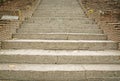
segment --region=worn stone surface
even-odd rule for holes
[[[106,40],[107,38],[107,36],[103,34],[91,34],[77,33],[55,33],[57,34],[51,33],[40,33],[38,34],[15,34],[13,35],[14,39],[46,39],[47,41],[47,39],[51,40],[49,39],[54,40]]]
[[[10,40],[6,41],[3,41],[2,44],[2,48],[5,49],[37,49],[52,50],[117,50],[118,48],[118,46],[116,42],[112,41],[108,41],[102,40],[104,41],[98,40]]]
[[[12,50],[1,50],[0,53],[0,63],[28,63],[32,64],[33,63],[38,64],[36,63],[41,64],[98,64],[96,63],[101,64],[120,64],[120,58],[119,60],[120,54],[120,52],[118,51],[82,51],[78,50],[74,51],[67,51],[63,50],[65,51],[55,50],[57,51],[49,50],[39,50],[33,49],[35,50],[31,49],[27,50],[26,49],[22,50],[24,49],[18,50],[14,50],[10,49]]]

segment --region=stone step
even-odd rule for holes
[[[22,40],[18,39],[20,40],[10,40],[2,41],[2,49],[37,49],[52,50],[117,50],[118,48],[118,43],[116,42],[111,41],[99,40]]]
[[[90,27],[85,26],[81,27],[82,26],[70,27],[71,26],[67,27],[66,26],[64,27],[65,26],[61,27],[56,27],[58,26],[54,27],[50,26],[42,27],[44,26],[39,26],[35,25],[34,27],[34,25],[28,26],[23,25],[20,29],[33,30],[48,29],[51,29],[49,30],[54,29],[59,29],[57,30],[62,29],[80,29],[78,30],[83,29],[87,29],[85,30],[90,29],[88,30],[93,29],[101,29],[97,26],[96,28],[96,26]],[[18,28],[18,30],[19,30],[19,29]]]
[[[0,75],[2,80],[6,79],[9,80],[21,80],[25,81],[23,80],[38,81],[90,81],[88,80],[92,81],[96,79],[104,81],[110,81],[108,80],[115,81],[119,81],[120,79],[120,65],[112,64],[107,64],[109,65],[103,64],[85,64],[77,65],[79,64],[73,65],[75,64],[63,65],[46,64],[48,65],[41,64],[43,65],[35,64],[0,64]]]
[[[73,11],[69,10],[54,10],[56,9],[51,10],[43,9],[38,9],[40,10],[36,10],[35,13],[46,13],[44,12],[49,13],[79,13],[84,14],[84,11],[78,10],[71,10]]]
[[[73,21],[77,20],[84,21],[92,21],[94,20],[84,17],[86,18],[82,17],[31,17],[30,20],[41,20],[45,21],[56,20],[68,20],[72,21],[73,19]],[[25,19],[28,20],[30,19]]]
[[[42,27],[55,28],[70,28],[77,27],[80,28],[78,27],[82,28],[84,27],[87,28],[85,27],[89,28],[93,27],[94,29],[94,27],[99,28],[99,26],[95,24],[87,24],[75,23],[77,24],[70,23],[58,22],[59,23],[55,22],[56,23],[51,22],[49,23],[45,24],[47,23],[40,23],[42,24],[36,23],[24,23],[20,26],[22,27],[26,27],[29,28],[38,27],[38,28]]]
[[[54,17],[50,16],[52,17],[47,17],[43,16],[42,18],[42,16],[38,17],[40,16],[36,17],[32,16],[31,18],[35,18],[42,19],[53,19],[51,18],[60,19],[79,19],[83,18],[83,21],[85,19],[89,19],[86,17],[81,17],[83,16],[77,17],[71,17],[73,16],[69,17],[65,17],[61,16],[62,17],[58,17],[52,16]]]
[[[74,11],[68,10],[48,10],[40,9],[42,10],[37,10],[33,13],[83,13],[84,15],[84,12],[80,10],[72,10]]]
[[[66,5],[68,4],[64,5],[65,4],[61,5],[41,5],[37,7],[40,8],[73,8],[71,9],[77,8],[78,10],[78,7],[81,11],[81,9],[79,5]]]
[[[31,29],[31,30],[28,28],[24,29],[26,28],[20,28],[22,29],[18,29],[17,32],[18,33],[92,33],[96,34],[94,33],[98,34],[102,34],[104,32],[100,29],[79,29],[75,28],[71,29],[72,28],[65,28],[67,29],[63,28],[55,28],[51,29],[53,28],[49,28],[45,29],[47,28],[42,28],[38,30],[39,29]]]
[[[42,7],[40,6],[36,9],[38,10],[42,9],[47,10],[72,10],[70,11],[74,10],[83,11],[80,7]]]
[[[74,20],[60,19],[59,20],[57,19],[46,20],[44,19],[45,20],[39,19],[30,19],[23,22],[26,23],[38,23],[36,24],[45,23],[54,23],[59,22],[57,23],[61,22],[59,23],[63,22],[70,23],[75,23],[88,24],[94,24],[96,22],[89,20]]]
[[[35,13],[37,14],[33,14],[33,17],[87,17],[85,15],[77,14],[64,14],[66,13],[62,14],[39,14]]]
[[[78,30],[83,29],[87,29],[85,30],[90,29],[100,29],[100,27],[96,25],[92,24],[94,25],[90,24],[85,24],[77,25],[77,24],[72,26],[72,23],[70,23],[65,24],[65,23],[61,25],[58,24],[60,23],[53,23],[55,24],[49,23],[50,24],[36,23],[23,23],[20,28],[27,29],[25,28],[32,29],[59,29],[57,30],[62,29],[80,29]],[[70,26],[68,25],[70,24]],[[79,23],[78,22],[78,24],[79,24]]]
[[[66,23],[61,24],[61,25],[58,23],[53,23],[55,24],[50,23],[46,24],[40,23],[42,24],[38,23],[40,24],[36,23],[23,23],[21,26],[21,28],[25,28],[38,29],[36,28],[40,29],[38,28],[42,29],[40,28],[46,28],[51,29],[51,28],[55,29],[53,28],[58,29],[60,28],[65,29],[71,29],[69,28],[73,29],[77,28],[75,29],[87,29],[85,30],[90,29],[100,29],[100,27],[96,25],[87,24],[83,24],[79,25],[79,23],[75,25],[74,25],[70,23],[64,24]]]
[[[78,33],[44,33],[34,34],[30,34],[16,33],[17,34],[13,34],[13,38],[16,39],[39,39],[54,40],[106,40],[107,38],[107,36],[103,34],[86,34],[82,33],[84,34]]]
[[[86,22],[82,21],[83,22],[78,21],[74,22],[76,21],[71,22],[73,21],[66,21],[68,22],[60,21],[52,21],[48,22],[44,21],[40,22],[38,20],[38,23],[24,23],[22,24],[29,25],[35,25],[33,26],[38,25],[55,25],[53,26],[57,25],[61,26],[65,25],[72,26],[77,26],[75,25],[80,26],[89,26],[87,27],[92,26],[99,26],[93,23]]]
[[[85,14],[83,13],[74,13],[70,12],[72,13],[64,12],[65,13],[52,12],[46,13],[48,12],[40,13],[42,12],[38,13],[34,13],[33,16],[35,15],[48,16],[54,16],[52,15],[58,16],[59,14],[59,16],[63,15],[67,16],[65,15],[76,16],[74,15],[79,16],[85,16]]]
[[[8,50],[1,50],[0,53],[0,63],[18,63],[22,64],[26,63],[33,64],[120,64],[120,60],[119,59],[120,55],[120,51],[111,51],[113,50],[105,51],[80,51],[78,50],[70,51],[50,50],[40,50],[34,49],[36,50],[31,49],[25,50],[27,49],[16,50],[10,49]]]
[[[82,9],[78,7],[74,8],[70,7],[39,7],[35,10],[39,10],[40,12],[40,10],[44,11],[48,10],[47,11],[51,10],[60,11],[60,10],[67,11],[72,11],[70,12],[74,11],[78,11],[76,10],[84,12],[83,11]]]

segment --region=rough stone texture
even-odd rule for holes
[[[30,50],[23,49],[25,50],[21,49],[23,50],[1,50],[0,53],[0,63],[28,63],[33,64],[31,63],[40,64],[115,64],[113,63],[118,64],[120,64],[120,59],[119,61],[120,53],[119,51],[82,51],[78,50],[74,51],[67,51],[63,50],[65,51],[55,50],[57,51],[51,50],[38,50],[28,49]]]
[[[46,39],[51,40],[49,39],[54,40],[106,40],[107,39],[106,35],[102,34],[86,34],[82,33],[84,34],[78,33],[65,33],[67,34],[63,33],[55,33],[57,34],[51,33],[40,33],[42,34],[38,33],[40,34],[14,34],[13,37],[15,39],[44,39],[48,40]]]
[[[116,42],[112,41],[108,41],[102,40],[104,41],[98,40],[10,40],[6,41],[3,41],[2,44],[2,48],[5,49],[37,49],[52,50],[117,50],[118,48],[118,46]]]
[[[51,64],[47,65],[41,64],[42,65],[34,64],[0,64],[0,73],[1,73],[0,75],[1,79],[9,79],[26,80],[41,80],[39,81],[43,80],[45,81],[49,80],[52,81],[59,80],[57,81],[64,80],[72,81],[77,80],[75,81],[83,80],[87,81],[87,78],[98,78],[102,79],[107,78],[118,77],[119,79],[120,75],[119,76],[120,72],[120,65],[106,65],[102,64],[98,65],[94,64],[95,65],[83,65],[85,64],[81,65],[69,65],[71,64],[67,65],[49,65]]]

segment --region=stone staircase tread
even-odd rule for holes
[[[31,49],[6,49],[8,50],[3,49],[0,51],[0,55],[41,55],[45,56],[43,55],[47,56],[45,55],[58,56],[63,56],[61,55],[70,56],[120,56],[120,51],[116,50],[112,50],[98,51],[92,51],[84,50],[86,51],[82,50],[45,50]]]
[[[92,33],[28,33],[30,34],[24,33],[16,33],[12,35],[57,35],[55,34],[60,35],[96,35],[107,36],[104,34],[100,34],[94,33],[96,34]]]
[[[26,33],[15,33],[17,34],[13,34],[13,39],[44,39],[51,40],[51,39],[58,40],[107,40],[107,36],[103,34],[94,34],[80,33],[28,33],[30,34]]]
[[[106,72],[113,71],[114,72],[115,71],[120,72],[120,65],[118,64],[64,64],[66,65],[62,64],[58,64],[60,65],[54,64],[16,64],[12,63],[14,64],[0,64],[0,72],[2,70],[3,71],[7,70],[12,71],[102,71]],[[119,76],[120,78],[120,75]]]
[[[108,43],[106,42],[111,43],[116,43],[118,42],[107,40],[43,40],[35,39],[37,40],[33,39],[28,40],[26,39],[15,39],[11,40],[6,40],[2,42],[76,42],[77,43],[82,42],[86,43],[84,42],[93,43]]]
[[[68,20],[66,19],[75,20],[81,19],[84,20],[93,20],[86,17],[85,18],[79,17],[32,17],[29,19],[40,19],[44,20],[44,19],[48,20],[53,19],[63,19]]]
[[[3,49],[2,51],[1,49],[0,56],[0,63],[11,63],[26,64],[24,63],[31,64],[120,64],[120,60],[119,59],[120,55],[120,51],[114,50],[98,51],[90,51],[71,50],[65,51],[67,50],[46,50],[28,49],[24,50],[26,49],[9,49],[7,50]]]

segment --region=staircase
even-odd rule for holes
[[[118,46],[117,42],[107,40],[107,36],[104,33],[99,27],[93,20],[87,18],[77,0],[42,0],[41,4],[38,6],[33,15],[30,19],[26,20],[13,36],[13,40],[8,40],[2,41],[2,49],[0,52],[0,80],[3,81],[120,81],[120,51],[118,51]]]

